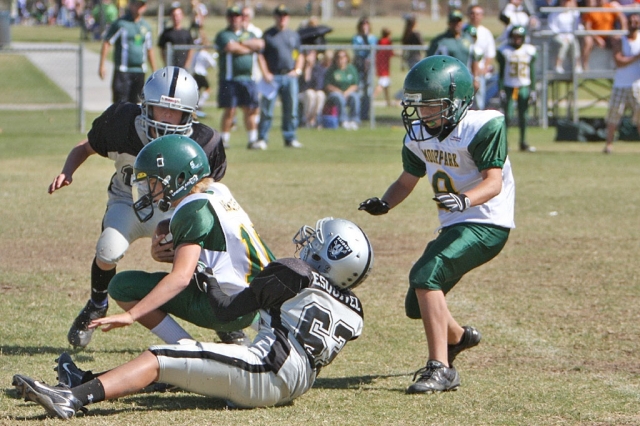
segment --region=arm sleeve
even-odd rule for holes
[[[170,224],[171,232],[174,238],[174,248],[184,243],[193,244],[197,244],[204,247],[208,235],[213,228],[216,220],[213,213],[209,207],[209,202],[205,199],[195,199],[182,206],[175,212]]]
[[[402,156],[403,170],[410,174],[419,178],[425,177],[426,173],[426,166],[424,162],[413,152],[405,145],[403,145],[402,152]]]
[[[488,121],[477,133],[469,145],[468,149],[475,163],[480,171],[491,168],[503,168],[507,155],[507,150],[506,129],[504,116],[499,116]]]
[[[259,309],[267,309],[279,306],[284,302],[298,294],[301,290],[308,287],[311,282],[311,274],[310,267],[298,259],[281,259],[266,266],[252,281],[249,287],[234,296],[229,296],[223,293],[214,277],[209,277],[208,296],[209,302],[219,319],[223,321],[230,321],[240,316]]]
[[[241,316],[256,311],[260,307],[257,299],[249,287],[233,296],[226,295],[221,289],[216,279],[212,277],[208,277],[208,287],[207,296],[210,304],[216,316],[222,321],[228,322],[232,321]]]
[[[297,270],[298,259],[292,259],[292,265],[287,265],[288,258],[283,260],[269,264],[260,274],[253,279],[250,285],[250,289],[255,295],[261,308],[266,309],[280,305],[285,301],[295,296],[304,288],[309,286],[310,280],[307,273]]]
[[[535,91],[536,79],[536,74],[535,70],[537,57],[537,50],[534,46],[534,52],[532,55],[530,62],[530,69],[531,89]]]

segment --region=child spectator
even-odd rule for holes
[[[199,117],[205,117],[206,115],[202,110],[206,101],[209,99],[211,90],[207,77],[209,68],[216,68],[217,63],[212,54],[207,49],[206,45],[199,49],[194,57],[193,76],[198,86],[198,89],[200,93],[196,115]]]
[[[373,96],[377,96],[382,90],[384,94],[387,106],[391,106],[389,91],[390,81],[390,62],[391,58],[394,54],[393,50],[381,49],[376,51],[376,70],[378,79],[378,83]],[[392,46],[391,31],[387,28],[383,28],[381,32],[381,37],[378,43],[381,46]]]
[[[324,82],[326,72],[331,63],[331,56],[326,51],[324,55],[315,50],[309,50],[305,56],[305,64],[302,75],[300,78],[300,92],[299,96],[302,107],[302,121],[308,128],[315,128],[320,124],[318,120],[322,112],[326,99],[326,94],[324,90]]]

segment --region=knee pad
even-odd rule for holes
[[[124,255],[129,246],[129,242],[127,240],[120,232],[113,228],[108,227],[104,229],[96,245],[96,258],[101,261],[108,264],[116,264]]]

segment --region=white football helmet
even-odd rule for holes
[[[335,219],[330,216],[317,221],[315,229],[305,224],[292,239],[300,252],[300,259],[312,266],[333,285],[342,289],[353,288],[362,283],[371,271],[373,263],[373,250],[365,233],[355,223],[342,219]]]
[[[199,95],[197,83],[193,77],[184,69],[172,66],[163,68],[155,72],[147,79],[142,92],[142,110],[141,117],[144,130],[149,140],[170,134],[176,134],[190,136],[193,114],[197,108]],[[174,125],[154,120],[151,106],[158,106],[183,111],[183,117],[180,124]],[[151,128],[155,129],[155,135],[151,133]]]

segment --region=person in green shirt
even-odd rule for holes
[[[350,63],[350,58],[346,50],[341,49],[336,51],[331,65],[327,71],[325,78],[325,90],[327,93],[327,103],[338,106],[339,121],[343,128],[350,130],[357,130],[360,122],[360,94],[358,90],[359,79],[356,67]]]
[[[114,72],[112,82],[112,102],[125,102],[138,103],[145,81],[145,74],[149,64],[152,72],[157,69],[155,60],[151,26],[142,17],[146,9],[147,0],[130,0],[128,12],[121,18],[117,19],[109,28],[104,37],[100,54],[99,75],[102,80],[106,77],[106,69],[105,64],[110,47],[114,46],[113,60],[114,64]]]

